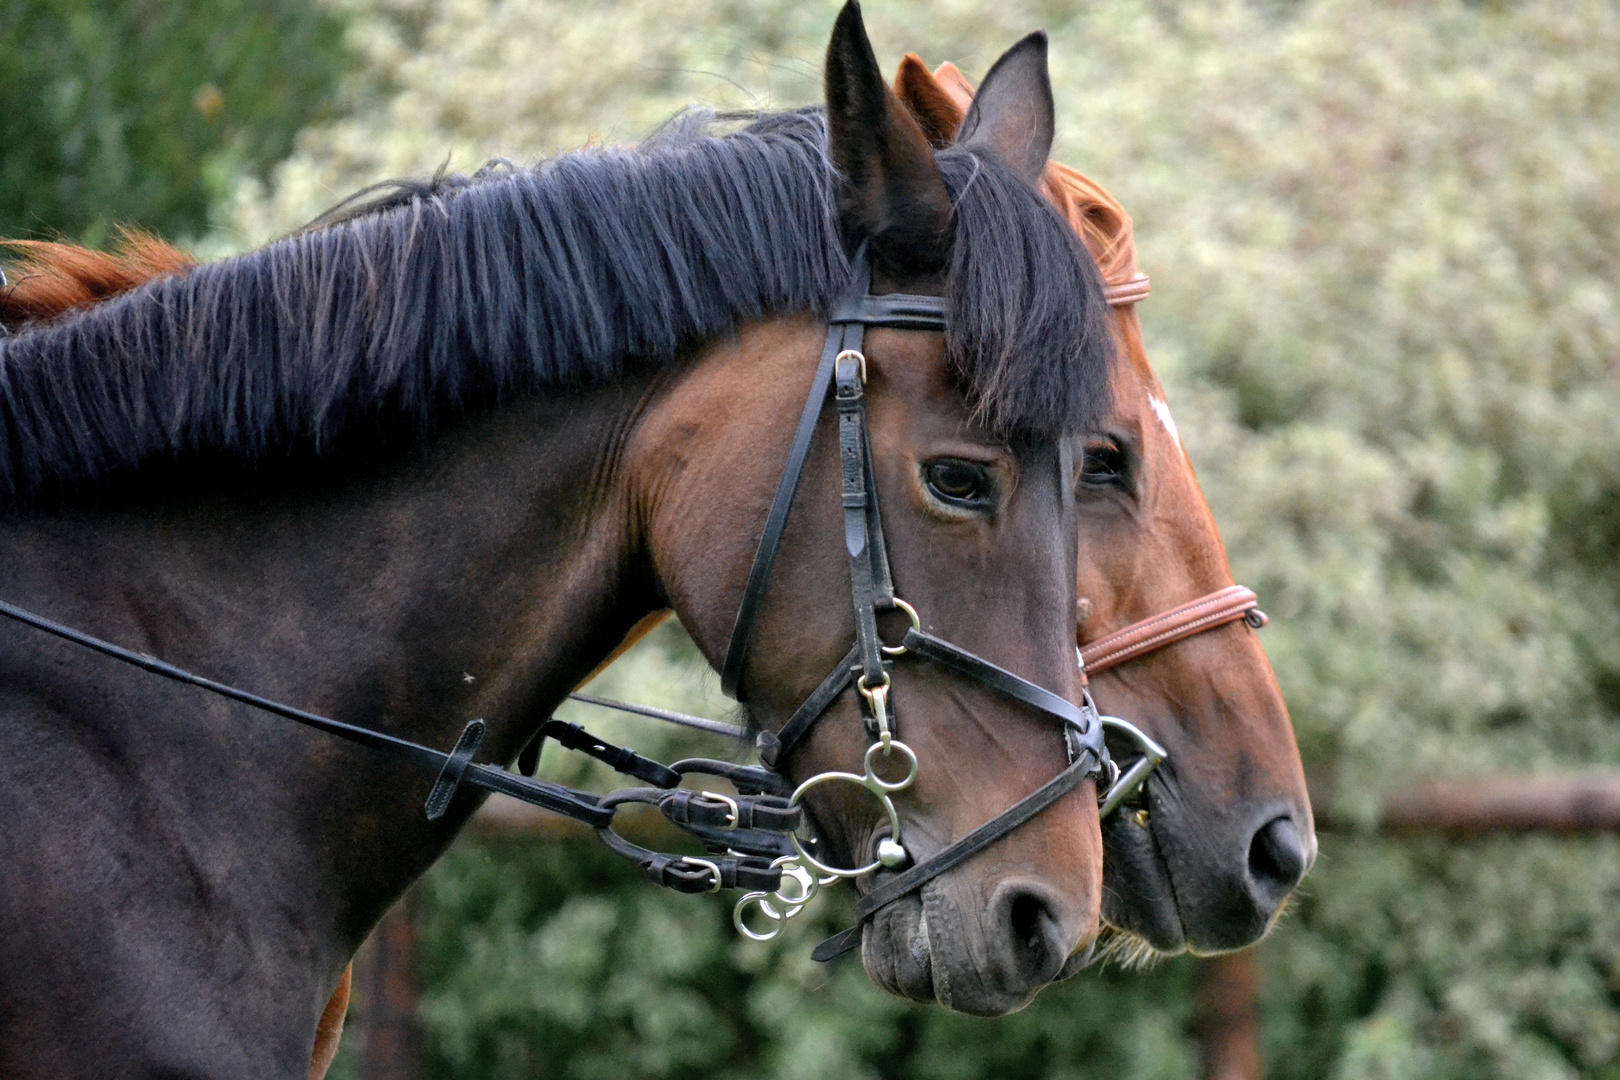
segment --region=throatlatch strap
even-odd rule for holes
[[[829,335],[812,381],[811,391],[799,421],[786,463],[764,526],[739,607],[721,674],[722,692],[740,701],[740,680],[753,632],[790,511],[833,376],[836,357],[843,350],[845,333],[850,327],[835,327]]]
[[[924,862],[882,882],[857,903],[854,912],[856,925],[820,943],[812,953],[813,960],[827,962],[859,945],[862,924],[882,907],[914,891],[995,843],[1051,806],[1093,774],[1096,768],[1096,759],[1081,756],[1050,781],[1000,815],[971,832]]]

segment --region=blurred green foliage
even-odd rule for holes
[[[65,236],[99,246],[114,224],[134,225],[175,236],[196,236],[244,170],[264,172],[288,154],[299,129],[330,116],[345,59],[340,18],[309,0],[0,0],[0,237]]]
[[[1620,167],[1620,12],[1612,4],[1196,0],[1176,5],[1124,0],[870,0],[866,17],[886,65],[911,49],[980,76],[1000,49],[1039,24],[1050,30],[1061,134],[1056,155],[1102,181],[1131,209],[1154,296],[1141,310],[1149,347],[1230,548],[1237,579],[1258,588],[1274,620],[1264,639],[1290,703],[1313,784],[1340,821],[1293,908],[1263,949],[1265,1058],[1273,1078],[1620,1078],[1620,866],[1615,839],[1385,840],[1362,830],[1381,792],[1419,778],[1620,765]],[[821,901],[781,943],[735,941],[722,900],[661,895],[589,846],[466,838],[423,883],[424,1021],[433,1077],[634,1076],[1185,1078],[1193,1068],[1188,996],[1195,961],[1172,959],[1145,973],[1089,972],[1002,1021],[959,1018],[879,996],[853,967],[822,973],[804,957],[818,933],[839,923],[838,901]],[[348,10],[360,71],[351,109],[303,131],[294,154],[262,179],[231,166],[216,248],[269,239],[380,177],[548,153],[595,139],[633,138],[683,104],[783,107],[815,100],[833,0],[601,0],[357,0]],[[604,691],[716,714],[724,707],[679,633],[664,631],[603,677]],[[711,741],[591,715],[604,734],[666,753],[716,750]],[[194,123],[196,86],[225,76],[201,70],[181,93],[153,92],[152,108],[176,131]],[[77,61],[28,54],[40,84],[71,104]],[[273,124],[241,146],[286,147],[291,128]],[[84,196],[95,212],[124,217],[120,193]],[[6,41],[57,18],[0,19]],[[606,783],[602,775],[548,759],[552,776]],[[0,175],[21,166],[8,134]],[[119,35],[166,24],[162,11]]]
[[[1103,181],[1131,210],[1154,295],[1141,311],[1149,343],[1242,581],[1257,588],[1274,618],[1265,640],[1292,709],[1313,782],[1342,824],[1264,951],[1264,1055],[1273,1078],[1620,1078],[1620,866],[1613,839],[1387,840],[1360,833],[1381,792],[1416,779],[1620,764],[1620,603],[1620,160],[1620,11],[1606,4],[1128,2],[897,0],[865,5],[878,52],[890,64],[908,49],[981,75],[998,50],[1038,24],[1050,30],[1061,133],[1057,156]],[[437,1076],[616,1075],[1187,1077],[1194,1069],[1187,990],[1195,962],[1171,960],[1146,973],[1087,973],[1000,1022],[957,1018],[876,996],[853,969],[820,975],[802,957],[829,917],[772,947],[734,942],[721,903],[652,895],[630,875],[571,891],[568,876],[593,874],[596,855],[470,840],[428,878],[424,921],[431,952],[424,1016]],[[271,189],[239,191],[234,218],[245,233],[268,235],[318,208],[326,194],[390,173],[548,152],[596,137],[632,137],[683,103],[780,106],[816,100],[819,54],[835,5],[697,0],[574,7],[540,0],[468,1],[398,28],[397,4],[369,24],[366,61],[401,86],[389,107],[313,131]],[[615,676],[620,691],[691,706],[670,637]]]

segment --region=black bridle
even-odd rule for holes
[[[750,570],[722,671],[722,687],[737,696],[751,638],[792,504],[829,390],[837,408],[845,543],[851,573],[856,639],[849,651],[778,731],[757,736],[762,768],[697,757],[665,765],[598,738],[578,725],[548,719],[519,757],[521,775],[473,760],[486,731],[482,719],[468,723],[449,754],[372,729],[323,717],[205,678],[0,601],[0,614],[159,676],[203,689],[438,773],[424,808],[429,820],[439,820],[462,784],[519,799],[590,825],[613,851],[637,863],[653,882],[685,893],[748,888],[735,916],[739,929],[759,939],[742,921],[743,905],[756,900],[767,917],[780,921],[794,914],[820,884],[895,869],[855,905],[856,925],[818,946],[813,956],[826,961],[859,945],[861,925],[881,908],[927,884],[1041,813],[1088,778],[1108,776],[1107,808],[1124,796],[1104,742],[1104,722],[1135,736],[1154,766],[1164,753],[1123,721],[1099,717],[1087,694],[1082,707],[923,630],[918,613],[895,594],[883,536],[865,413],[863,336],[869,326],[943,333],[944,302],[935,296],[868,295],[870,272],[863,254],[856,255],[850,290],[831,312],[829,332]],[[897,736],[891,704],[891,658],[906,654],[930,661],[1022,702],[1060,725],[1070,764],[1026,798],[924,861],[908,867],[890,794],[908,786],[917,774],[916,756]],[[800,798],[812,787],[833,779],[861,783],[879,797],[889,818],[889,830],[869,867],[829,868],[795,832],[804,824]],[[870,741],[863,773],[821,773],[792,788],[780,770],[824,713],[852,685],[860,695]],[[602,796],[531,778],[547,738],[593,757],[649,786],[623,789]],[[633,844],[611,830],[618,806],[647,803],[706,845],[709,858],[661,854]],[[597,704],[710,730],[741,733],[729,725],[642,706],[585,698]],[[897,609],[912,621],[899,646],[885,646],[877,628],[878,613]],[[686,775],[722,777],[737,789],[734,795],[678,788]],[[908,765],[904,779],[886,780],[874,762],[885,759]],[[1064,442],[1060,482],[1067,492],[1072,461]],[[796,883],[792,892],[782,891],[784,873]],[[1146,771],[1133,768],[1130,779],[1139,785]]]

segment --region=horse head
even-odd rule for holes
[[[1255,614],[1243,621],[1239,604],[1208,632],[1191,634],[1092,675],[1091,688],[1101,709],[1136,722],[1169,752],[1135,799],[1103,822],[1106,859],[1103,916],[1111,931],[1101,950],[1129,959],[1155,952],[1215,952],[1247,946],[1264,935],[1315,857],[1314,827],[1300,759],[1285,703],[1255,632]],[[1044,190],[1092,251],[1108,283],[1120,362],[1114,366],[1108,416],[1086,437],[1077,491],[1080,537],[1077,583],[1077,639],[1089,654],[1101,640],[1233,585],[1225,551],[1160,385],[1147,359],[1135,306],[1147,293],[1147,279],[1137,271],[1130,218],[1108,192],[1070,168],[1051,162],[1043,179]],[[897,92],[938,144],[950,139],[973,99],[972,87],[952,64],[931,74],[916,56],[907,56],[896,82]],[[1132,749],[1117,744],[1115,756],[1128,763]]]
[[[851,568],[869,522],[880,530],[897,602],[884,606],[879,628],[893,667],[859,688],[884,690],[884,703],[844,686],[779,764],[797,784],[834,772],[860,774],[864,759],[891,780],[906,773],[906,762],[870,754],[885,713],[916,763],[916,781],[894,795],[894,818],[856,784],[820,784],[805,793],[825,866],[876,866],[896,825],[914,872],[1071,768],[1071,749],[1052,718],[918,647],[904,648],[918,634],[950,642],[1073,701],[1080,695],[1072,639],[1076,468],[1069,433],[1089,424],[1105,393],[1111,356],[1101,284],[1091,260],[1034,191],[1053,132],[1044,35],[1027,37],[997,63],[961,140],[937,153],[882,78],[853,4],[840,16],[827,57],[827,142],[838,177],[838,222],[851,247],[866,246],[876,294],[942,295],[948,326],[945,336],[881,324],[866,335],[861,360],[873,492],[850,493],[860,451],[844,440],[843,415],[822,414],[790,512],[770,543],[780,543],[742,664],[736,663],[736,632],[768,507],[815,355],[838,351],[822,324],[805,318],[763,322],[709,352],[650,406],[636,439],[658,587],[765,734],[787,740],[826,672],[835,671],[858,634],[865,584]],[[865,965],[878,984],[903,995],[987,1015],[1018,1007],[1082,956],[1096,932],[1102,878],[1095,785],[1088,779],[994,843],[871,913],[861,937]],[[875,898],[904,864],[892,859],[860,883]],[[851,508],[872,495],[875,519]],[[1071,340],[1051,338],[1055,317]]]

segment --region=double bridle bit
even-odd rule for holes
[[[895,595],[878,508],[865,411],[863,334],[870,326],[944,332],[944,303],[937,296],[867,295],[870,273],[863,254],[856,255],[850,291],[831,313],[828,337],[749,573],[722,671],[722,688],[737,697],[753,631],[799,481],[830,389],[837,406],[845,545],[851,573],[856,639],[850,650],[777,732],[757,735],[761,767],[695,757],[666,765],[592,735],[578,724],[547,720],[518,758],[519,773],[472,761],[486,732],[483,720],[470,721],[449,753],[375,730],[324,717],[200,676],[1,601],[0,615],[162,677],[191,685],[438,773],[424,808],[428,820],[441,819],[462,784],[518,799],[590,825],[613,851],[637,863],[655,884],[690,893],[736,888],[748,890],[734,908],[734,922],[744,936],[771,939],[823,886],[894,870],[855,904],[855,925],[818,946],[812,956],[824,962],[858,946],[863,923],[884,906],[916,890],[991,845],[1062,798],[1087,778],[1100,778],[1099,813],[1105,817],[1138,790],[1167,753],[1133,724],[1097,713],[1084,677],[1198,633],[1241,619],[1256,627],[1265,624],[1252,593],[1235,585],[1119,631],[1080,650],[1082,701],[1080,706],[927,632],[917,611]],[[893,659],[906,654],[934,663],[1023,703],[1061,725],[1069,765],[1015,805],[919,864],[910,865],[893,796],[916,781],[918,757],[898,736],[891,696]],[[880,800],[887,826],[870,863],[842,869],[823,861],[813,840],[802,839],[803,799],[812,789],[835,782],[857,784]],[[852,685],[858,691],[870,740],[860,774],[830,770],[791,787],[781,768],[825,712]],[[532,778],[546,739],[582,752],[647,785],[599,795]],[[620,805],[649,804],[707,847],[709,858],[650,852],[611,829]],[[577,700],[713,732],[741,736],[734,725],[655,708],[574,694]],[[910,625],[898,646],[885,646],[876,629],[879,612],[904,612]],[[1122,774],[1106,751],[1105,729],[1133,743],[1141,754]],[[732,784],[735,795],[679,787],[686,776],[715,776]],[[1071,452],[1062,443],[1060,484],[1070,484]],[[755,931],[744,918],[754,908],[774,925]]]

